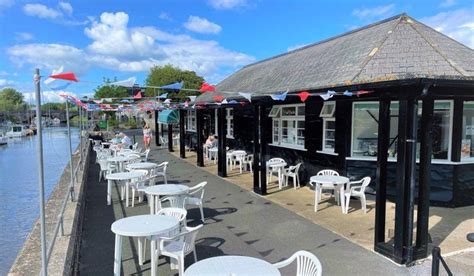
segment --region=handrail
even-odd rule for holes
[[[439,272],[440,262],[442,264],[448,275],[448,276],[452,276],[453,274],[449,268],[447,264],[441,255],[441,249],[438,247],[434,247],[432,251],[432,271],[431,275],[434,276],[439,276]]]
[[[63,201],[54,229],[54,233],[52,237],[49,245],[47,249],[46,260],[46,264],[48,264],[53,250],[56,239],[60,229],[61,231],[61,236],[64,236],[64,214],[69,198],[71,198],[71,202],[75,201],[74,200],[74,187],[76,183],[77,174],[82,164],[82,168],[86,165],[82,159],[84,152],[89,149],[89,145],[90,141],[89,142],[87,138],[85,146],[80,149],[79,161],[77,163],[73,171],[73,179],[70,183],[68,189],[69,191]],[[81,141],[85,137],[80,137]]]

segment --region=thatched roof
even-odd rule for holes
[[[255,94],[272,93],[284,91],[296,91],[327,88],[346,85],[370,83],[393,80],[405,80],[419,78],[450,79],[474,80],[474,50],[405,15],[401,14],[393,17],[341,35],[280,55],[246,66],[222,81],[217,86],[217,91],[228,91],[251,92]]]

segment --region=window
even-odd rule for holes
[[[462,133],[461,140],[461,159],[463,160],[474,159],[474,150],[473,152],[474,146],[474,101],[464,102],[463,115]]]
[[[335,149],[335,120],[334,116],[335,106],[335,102],[324,102],[323,108],[321,110],[320,115],[323,119],[323,139],[322,152],[329,152],[334,153]]]
[[[378,126],[379,102],[355,102],[353,106],[352,137],[351,148],[352,146],[352,157],[373,157],[377,156]],[[439,100],[441,101],[435,101],[434,108],[434,114],[432,132],[432,158],[440,160],[450,160],[452,117],[452,101]],[[390,128],[389,157],[395,158],[397,154],[398,124],[398,116],[399,106],[398,102],[392,102],[390,108]],[[421,103],[420,101],[418,114],[421,118]],[[417,145],[417,157],[419,154],[419,142]]]
[[[189,131],[196,131],[196,111],[194,110],[188,110],[187,113],[186,130]]]
[[[229,138],[233,139],[234,137],[234,124],[233,113],[233,109],[231,108],[227,108],[226,111],[226,120],[227,132],[226,137]]]
[[[287,147],[303,149],[304,147],[305,133],[304,135],[305,127],[305,105],[283,105],[281,106],[274,106],[270,112],[269,116],[272,117],[272,141],[274,145],[279,145]]]
[[[335,102],[325,102],[323,107],[320,113],[320,117],[333,117],[333,116],[335,109]]]

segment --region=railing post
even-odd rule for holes
[[[434,276],[438,276],[439,274],[439,269],[440,259],[439,261],[440,253],[440,248],[438,247],[434,247],[432,250],[432,270],[431,275]]]
[[[64,229],[63,218],[63,214],[62,212],[58,217],[58,221],[60,225],[61,235],[62,236],[64,236]],[[63,212],[63,210],[61,211]]]

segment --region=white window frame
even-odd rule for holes
[[[329,139],[326,137],[327,123],[333,121],[331,122],[336,122],[336,119],[333,117],[329,118],[323,118],[323,137],[322,152],[334,153],[335,151],[335,134],[334,135],[334,139]],[[327,141],[330,140],[334,141],[334,148],[326,148],[326,141]],[[334,126],[334,133],[336,130],[336,128]]]
[[[234,131],[233,118],[233,113],[231,116],[230,112],[233,111],[233,108],[226,108],[226,112],[225,116],[226,120],[226,138],[233,139],[234,139],[234,135],[229,134]],[[216,108],[215,110],[215,133],[217,136],[218,132],[218,113]],[[231,123],[232,121],[232,125]]]
[[[269,115],[272,119],[272,145],[300,150],[305,150],[305,143],[301,145],[296,144],[298,139],[298,126],[297,128],[298,122],[305,122],[305,115],[298,115],[298,107],[304,107],[305,109],[305,104],[294,104],[290,105],[283,105],[273,106],[270,113],[274,113]],[[296,139],[295,143],[286,143],[282,142],[282,137],[283,121],[295,122],[296,130]],[[295,107],[295,115],[283,115],[282,110],[283,108],[287,108],[290,107]],[[274,122],[278,120],[278,133],[274,133]],[[275,140],[275,134],[278,138],[278,141]]]
[[[474,160],[474,156],[472,157],[462,157],[462,153],[461,155],[461,163],[472,163]],[[462,115],[463,119],[465,115],[464,113],[466,105],[474,105],[474,101],[464,101],[463,104],[463,111]],[[464,137],[463,138],[462,132],[465,130],[461,131],[461,138],[460,136],[461,141],[461,145],[462,145],[462,141]],[[472,149],[472,144],[471,147]]]
[[[438,163],[448,162],[452,162],[452,154],[453,124],[454,100],[434,100],[434,104],[439,103],[450,103],[450,108],[449,113],[450,115],[448,141],[448,147],[447,151],[448,151],[447,159],[431,159]],[[351,135],[350,150],[350,160],[377,160],[373,157],[353,157],[353,150],[354,144],[353,146],[354,134],[354,121],[355,105],[360,104],[376,103],[379,104],[379,102],[375,101],[357,101],[352,103]],[[393,161],[397,159],[393,157],[389,157],[389,161]],[[419,107],[421,107],[421,102],[419,102]],[[415,161],[419,162],[419,158]],[[398,102],[397,100],[392,102]],[[418,112],[421,110],[419,108]],[[433,111],[434,113],[435,107]]]
[[[186,131],[191,132],[195,132],[197,131],[197,127],[196,125],[197,123],[196,110],[189,110],[187,111],[186,124]]]
[[[336,103],[333,101],[329,102],[324,102],[323,108],[322,108],[320,113],[320,117],[325,118],[332,118],[334,115],[336,107]],[[328,108],[331,112],[328,113]],[[332,108],[332,109],[329,108],[333,107]]]

